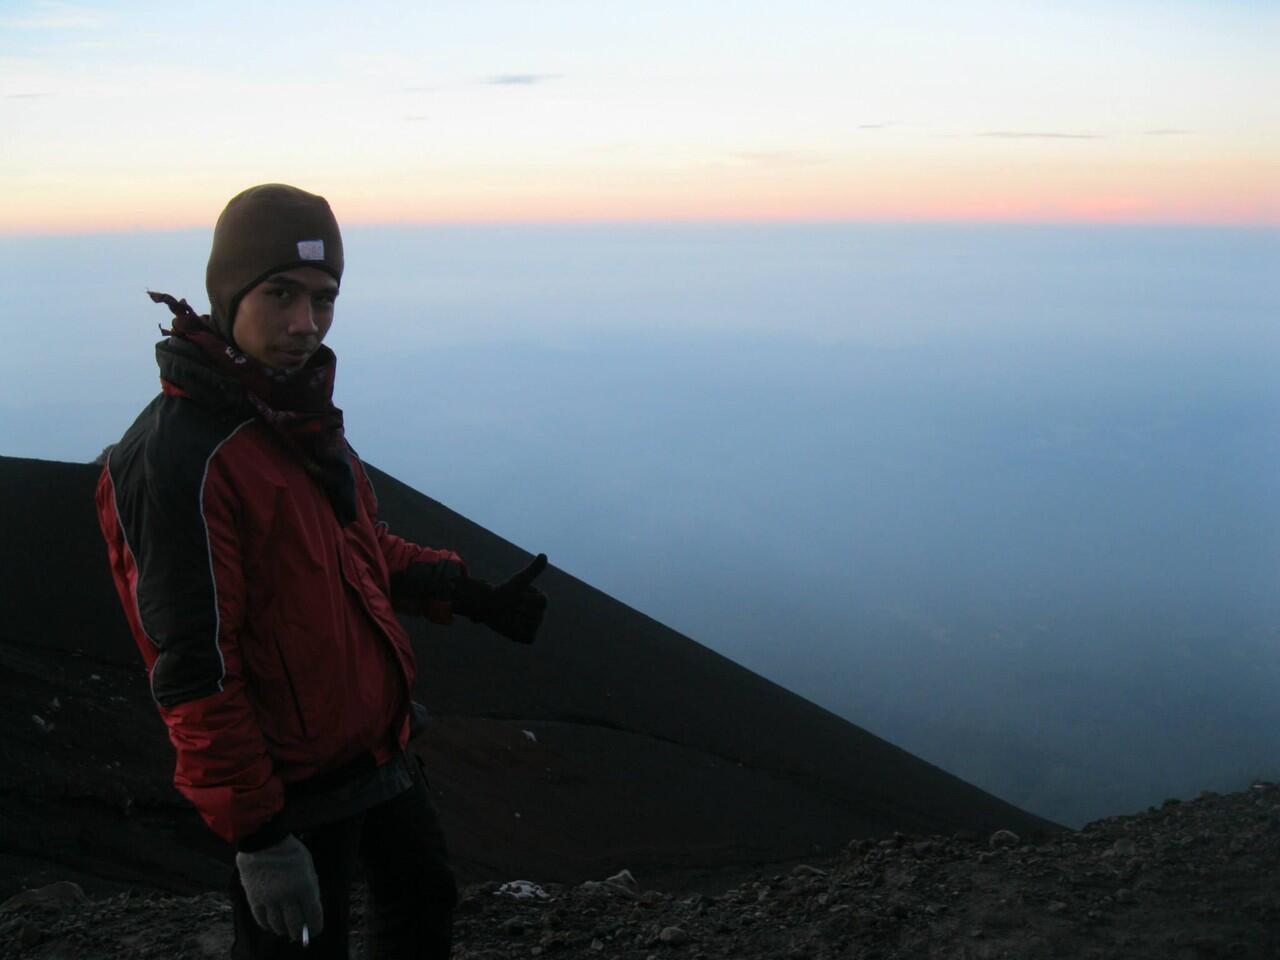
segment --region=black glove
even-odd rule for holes
[[[465,577],[455,581],[451,598],[454,612],[486,625],[508,639],[525,644],[533,643],[547,604],[547,596],[530,584],[547,566],[546,554],[539,554],[528,566],[503,583],[494,585],[482,580]]]

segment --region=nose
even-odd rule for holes
[[[315,320],[314,314],[315,308],[308,298],[299,298],[290,314],[287,329],[288,333],[293,336],[304,336],[319,333],[319,327]]]

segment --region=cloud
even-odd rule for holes
[[[501,74],[482,79],[478,82],[486,85],[517,86],[535,85],[540,83],[561,78],[562,74],[511,73],[513,74]]]
[[[53,2],[39,2],[34,4],[31,12],[22,16],[0,18],[0,27],[35,29],[94,29],[102,27],[105,21],[99,12],[90,8],[67,3]]]
[[[1104,139],[1103,135],[1097,134],[1042,131],[988,131],[977,134],[978,137],[1013,139],[1054,139],[1091,140]]]
[[[890,121],[884,121],[886,122],[869,123],[859,124],[858,129],[882,129],[894,125],[894,122]]]
[[[5,94],[3,99],[37,99],[49,97],[54,95],[48,92],[21,92],[19,93]]]
[[[402,122],[420,122],[428,119],[428,115],[410,115],[402,117]]]
[[[1144,131],[1144,134],[1148,136],[1174,136],[1187,135],[1192,132],[1188,130],[1175,128],[1157,128]]]

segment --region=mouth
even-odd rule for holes
[[[299,366],[305,363],[314,352],[314,349],[280,348],[276,350],[276,355],[284,361],[283,365],[288,366]]]

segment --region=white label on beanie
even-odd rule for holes
[[[298,255],[301,260],[324,260],[324,242],[322,239],[314,240],[298,241],[297,244]]]

